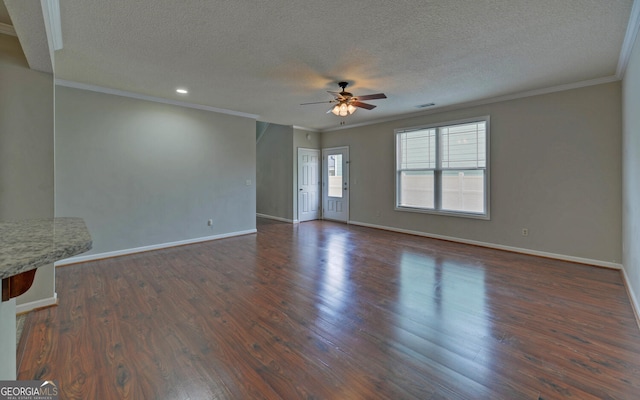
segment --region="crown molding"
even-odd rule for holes
[[[0,34],[3,34],[12,36],[17,37],[17,35],[14,27],[11,25],[3,23],[0,23]]]
[[[252,114],[219,108],[192,103],[141,94],[137,93],[103,87],[94,85],[59,79],[55,79],[55,85],[60,86],[107,94],[154,102],[188,108],[201,110],[253,119],[258,119],[259,115]]]
[[[58,0],[41,0],[42,13],[43,13],[45,28],[49,45],[50,52],[52,53],[63,48],[61,25],[60,6]]]
[[[620,79],[622,79],[625,73],[640,27],[640,0],[634,0],[631,11],[630,16],[625,35],[621,49],[616,72],[616,76]]]
[[[305,127],[301,126],[293,125],[294,130],[295,129],[307,131],[311,132],[320,133],[321,131],[321,130],[310,128]]]
[[[612,75],[599,78],[560,85],[539,89],[515,93],[507,95],[460,103],[438,107],[434,107],[424,111],[408,113],[374,120],[360,123],[322,130],[321,132],[329,132],[365,126],[400,120],[429,115],[483,105],[547,94],[586,87],[591,86],[619,81],[621,79],[616,75]]]

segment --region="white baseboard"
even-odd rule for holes
[[[294,224],[299,223],[299,220],[293,220],[280,217],[273,216],[265,214],[257,213],[256,212],[256,216],[262,218],[274,220],[282,222],[290,223]]]
[[[185,245],[232,237],[256,233],[257,229],[249,229],[251,230],[240,231],[198,238],[152,245],[101,253],[74,257],[59,261],[54,264],[56,267],[83,262],[87,262],[102,259],[150,251]]]
[[[623,266],[622,271],[624,284],[629,297],[632,308],[639,328],[640,328],[640,304],[639,300],[635,294],[630,284],[630,280],[624,267]]]
[[[348,221],[349,224],[403,233],[425,237],[473,245],[507,251],[567,261],[585,264],[618,270],[622,270],[622,264],[614,263],[604,261],[584,258],[565,255],[515,247],[460,238],[434,234],[385,226],[366,223],[355,221]]]
[[[58,304],[57,293],[54,293],[53,297],[43,299],[25,303],[23,304],[16,305],[16,314],[20,314],[32,311],[33,310]]]

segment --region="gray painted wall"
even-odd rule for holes
[[[255,164],[255,120],[64,87],[56,87],[56,191],[56,216],[78,216],[84,218],[95,242],[91,255],[255,229]],[[213,227],[207,227],[207,219],[213,219]]]
[[[53,217],[53,200],[54,186],[53,163],[53,80],[51,75],[30,70],[17,38],[0,34],[0,220],[14,220]],[[2,357],[0,364],[0,380],[13,380],[16,376],[16,339],[15,326],[16,304],[24,304],[42,300],[53,299],[55,293],[54,268],[52,264],[38,269],[33,285],[27,292],[15,299],[0,303],[0,353]]]
[[[259,140],[257,146],[257,213],[291,222],[298,221],[297,202],[297,181],[298,177],[297,164],[297,156],[298,148],[320,149],[321,134],[288,126],[275,124],[269,124]],[[256,128],[258,135],[263,129],[259,123]]]
[[[53,161],[53,81],[51,75],[30,70],[23,55],[17,38],[0,34],[0,81],[2,85],[0,92],[0,133],[0,211],[0,219],[21,219],[53,216],[53,188],[54,184]]]
[[[640,314],[640,111],[640,40],[636,40],[623,82],[623,215],[623,263],[632,297],[635,304],[636,312]]]
[[[618,264],[622,262],[621,239],[621,84],[616,82],[595,86],[410,118],[368,126],[322,133],[322,147],[350,146],[350,177],[351,183],[350,220],[359,222],[483,242]],[[395,211],[394,129],[462,119],[486,115],[491,116],[491,221]],[[529,237],[520,236],[522,227],[529,228]]]
[[[30,70],[17,38],[0,34],[0,204],[0,220],[16,220],[38,218],[51,218],[54,214],[54,161],[53,104],[53,80],[52,75]],[[25,293],[17,298],[17,305],[48,299],[52,300],[55,294],[54,269],[53,264],[38,269],[33,286]]]
[[[294,128],[293,131],[293,145],[294,153],[297,158],[297,149],[300,148],[317,149],[321,149],[321,133],[315,132]],[[295,164],[297,165],[297,161]]]
[[[293,222],[293,207],[291,183],[293,179],[293,172],[292,168],[294,161],[292,154],[293,138],[293,127],[270,123],[257,145],[257,155],[256,159],[257,167],[257,213],[287,220]]]

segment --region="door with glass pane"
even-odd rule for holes
[[[348,222],[349,210],[349,173],[348,169],[349,161],[349,151],[348,147],[333,148],[323,149],[323,182],[322,186],[323,194],[323,218],[340,221]]]

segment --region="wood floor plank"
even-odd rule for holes
[[[79,264],[56,269],[59,306],[29,313],[18,349],[19,379],[54,379],[60,382],[61,399],[533,399],[636,399],[640,390],[640,334],[619,271],[324,221],[315,221],[292,225],[259,218],[257,234]]]

